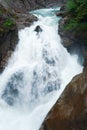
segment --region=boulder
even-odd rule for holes
[[[36,33],[42,32],[42,30],[40,26],[39,25],[37,26],[36,27],[34,31],[38,32]]]

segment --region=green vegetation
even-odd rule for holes
[[[67,5],[66,3],[66,8],[68,16],[68,20],[66,25],[65,28],[68,29],[79,29],[80,30],[87,29],[87,0],[68,0]]]
[[[73,0],[68,0],[67,5],[66,6],[68,11],[73,12],[74,10],[75,8],[76,10],[77,6]]]
[[[13,20],[9,18],[5,20],[4,23],[4,27],[10,28],[11,27],[15,24]]]
[[[13,28],[15,24],[14,20],[15,22],[14,17],[12,17],[8,11],[9,10],[4,9],[4,8],[0,3],[0,32],[3,32],[3,30],[6,31],[4,30],[12,29],[12,26]]]
[[[3,12],[2,8],[1,10],[0,8],[0,14],[4,13]]]

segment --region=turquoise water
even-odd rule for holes
[[[43,16],[43,17],[56,15],[54,14],[57,13],[60,9],[60,7],[56,7],[54,8],[44,9],[40,9],[33,11],[29,12],[32,14],[37,15],[35,16],[39,15]]]

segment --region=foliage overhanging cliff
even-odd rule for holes
[[[60,20],[59,31],[60,35],[62,39],[62,42],[65,47],[68,47],[66,48],[70,51],[69,52],[76,54],[75,53],[80,55],[80,60],[82,54],[85,59],[87,56],[87,0],[67,0],[65,6],[61,8],[62,12],[63,12],[62,15],[62,19]]]

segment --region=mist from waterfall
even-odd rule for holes
[[[58,32],[58,22],[60,18],[56,17],[55,12],[59,10],[59,8],[52,8],[48,9],[43,9],[30,12],[32,13],[38,17],[38,21],[33,23],[31,26],[19,31],[19,41],[17,46],[12,56],[9,60],[7,65],[4,71],[0,76],[0,130],[39,130],[39,128],[42,122],[47,114],[61,94],[65,88],[66,86],[76,74],[81,73],[83,68],[78,62],[78,56],[76,55],[71,56],[63,46],[61,43],[60,35],[59,37]]]

